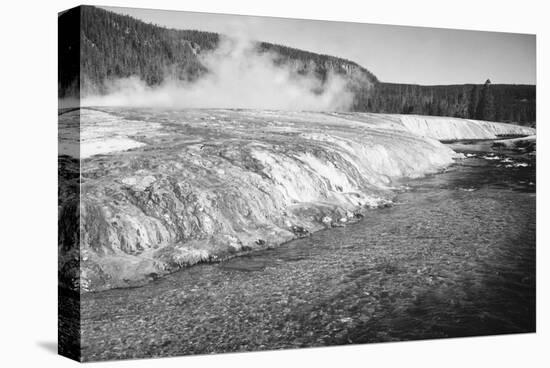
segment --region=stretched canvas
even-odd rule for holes
[[[535,332],[536,77],[534,35],[124,8],[80,6],[58,14],[59,178],[59,354],[80,361],[90,361],[315,347],[365,343]]]

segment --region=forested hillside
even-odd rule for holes
[[[59,93],[60,97],[75,95],[75,90],[79,89],[82,95],[107,93],[106,82],[118,78],[137,76],[149,86],[159,85],[168,78],[191,82],[209,71],[201,62],[201,54],[215,49],[220,41],[220,35],[216,33],[188,30],[167,29],[126,16],[90,6],[80,6],[59,15]],[[373,73],[352,61],[328,55],[324,55],[259,41],[256,46],[258,52],[269,52],[275,55],[274,63],[288,65],[299,74],[314,74],[320,81],[325,81],[330,72],[344,77],[348,87],[354,94],[353,110],[360,111],[450,116],[487,120],[516,122],[533,125],[536,119],[535,112],[536,93],[533,85],[472,85],[424,86],[386,83],[380,82]],[[75,69],[74,59],[69,66],[67,56],[80,46],[80,74],[66,71]],[[74,33],[79,31],[76,24],[80,24],[80,36],[76,41]]]
[[[257,48],[259,52],[270,52],[276,55],[275,62],[280,64],[291,65],[300,73],[308,73],[312,72],[319,78],[324,81],[327,77],[328,71],[341,75],[345,75],[355,81],[361,80],[363,83],[367,83],[371,86],[379,82],[375,75],[365,68],[352,61],[328,55],[320,54],[289,47],[263,42],[259,42]]]
[[[81,71],[80,76],[81,89],[82,93],[105,93],[105,81],[115,78],[137,76],[151,86],[160,84],[167,78],[192,81],[208,71],[200,62],[200,54],[215,49],[221,37],[215,33],[192,30],[181,30],[169,29],[146,23],[128,16],[121,15],[91,6],[81,6],[65,13],[62,18],[81,17],[80,44]],[[350,88],[357,91],[370,88],[376,81],[374,75],[364,68],[351,61],[327,55],[323,55],[258,41],[256,45],[258,52],[273,52],[276,57],[275,62],[292,66],[299,73],[312,73],[324,82],[330,71],[346,77],[350,83]],[[67,46],[60,37],[60,51]],[[66,91],[61,88],[60,94],[64,95]],[[63,80],[61,86],[70,84]],[[60,24],[65,21],[60,18]]]
[[[188,30],[172,30],[145,23],[130,17],[121,15],[90,6],[81,6],[81,13],[81,89],[86,92],[101,92],[105,81],[114,78],[126,77],[137,75],[149,85],[159,85],[167,76],[192,80],[206,72],[196,55],[203,50],[214,49],[218,42],[218,34]]]
[[[370,97],[356,108],[363,111],[412,114],[456,117],[503,122],[517,122],[527,125],[534,125],[536,118],[536,88],[532,85],[519,85],[491,84],[488,79],[484,85],[467,84],[463,85],[450,85],[428,86],[402,84],[382,83],[377,84]]]

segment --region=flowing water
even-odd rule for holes
[[[215,264],[202,264],[173,274],[142,287],[84,294],[82,298],[82,352],[84,360],[112,359],[273,349],[528,332],[535,332],[535,157],[476,152],[451,167],[446,172],[405,183],[407,187],[398,191],[395,206],[373,210],[358,223],[315,233],[273,249],[253,253]]]

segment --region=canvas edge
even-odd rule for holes
[[[58,12],[58,354],[73,360],[82,361],[81,346],[80,276],[80,160],[80,117],[79,113],[80,99],[80,46],[81,6]],[[73,157],[66,155],[62,147],[63,144],[67,144],[67,137],[71,140],[75,151]],[[62,124],[64,113],[72,112],[75,123],[70,125]]]

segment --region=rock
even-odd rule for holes
[[[133,188],[134,190],[139,191],[143,191],[156,181],[155,177],[151,175],[147,175],[143,177],[127,177],[121,180],[121,182],[125,185]]]
[[[299,237],[303,237],[309,235],[309,231],[306,229],[300,226],[293,225],[291,228],[291,230],[295,235]]]
[[[329,226],[340,226],[368,207],[379,207],[390,203],[393,196],[389,186],[394,179],[419,176],[437,171],[451,164],[457,156],[451,149],[431,137],[452,131],[442,119],[422,123],[409,117],[397,115],[235,110],[161,110],[158,118],[148,110],[113,108],[99,110],[81,109],[81,135],[88,146],[100,145],[100,152],[90,150],[80,161],[71,157],[71,149],[60,157],[60,234],[60,269],[67,274],[62,278],[67,285],[80,285],[90,291],[134,285],[196,263],[217,260],[245,251],[274,246]],[[485,132],[500,133],[512,128],[506,125],[474,123],[453,119],[451,124],[459,135],[465,132],[460,126],[474,126]],[[60,129],[71,124],[62,119],[75,119],[69,113],[60,116]],[[80,215],[80,227],[69,221]],[[85,255],[79,266],[75,261],[81,252]],[[130,147],[120,142],[136,142]]]

